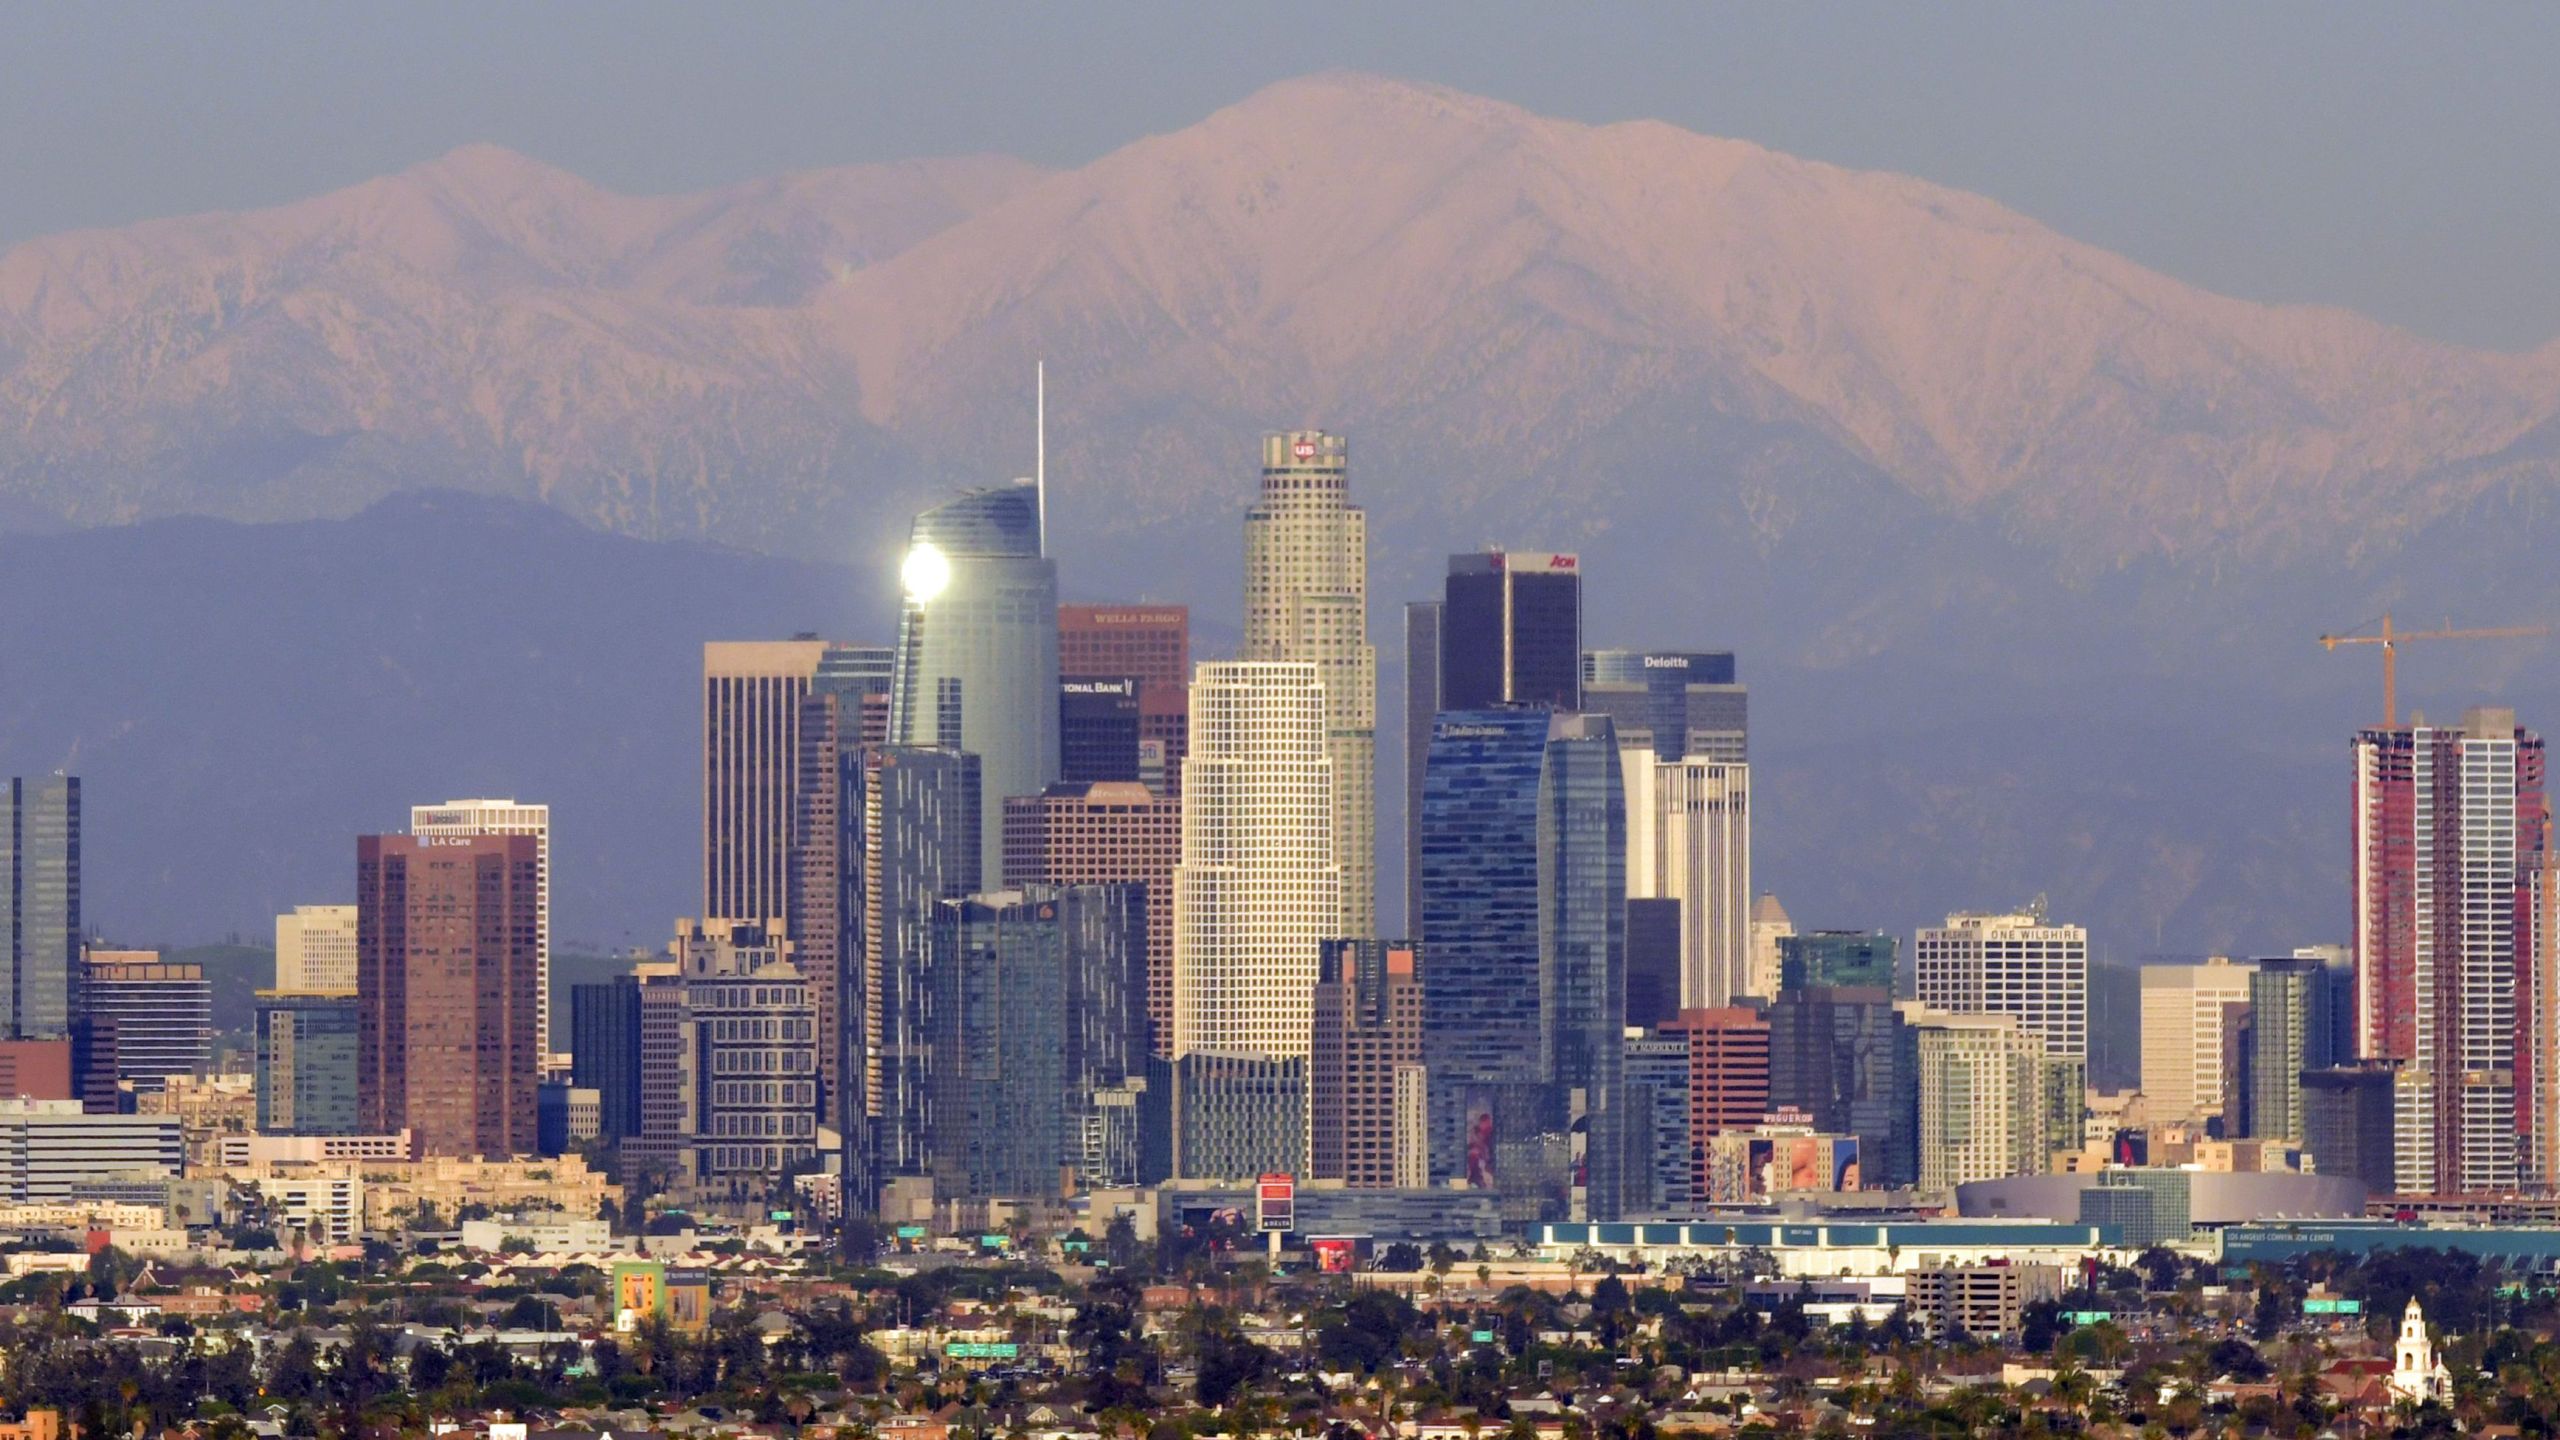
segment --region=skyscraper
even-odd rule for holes
[[[1968,1182],[2043,1172],[2046,1167],[2051,1109],[2047,1094],[2051,1063],[2044,1044],[2011,1013],[1945,1013],[1906,1003],[1903,1017],[1915,1033],[1919,1187],[1941,1193]]]
[[[791,854],[800,784],[802,706],[828,645],[812,635],[781,642],[712,642],[704,646],[704,915],[735,918],[788,919],[792,886]]]
[[[815,1156],[819,1115],[816,1003],[809,984],[791,960],[789,943],[758,924],[680,920],[670,950],[678,970],[685,1042],[675,1053],[644,1056],[644,1066],[677,1071],[692,1105],[679,1151],[682,1175],[691,1193],[740,1198],[761,1197],[786,1168]]]
[[[1426,1136],[1400,1124],[1397,1087],[1420,1082],[1422,1065],[1422,995],[1412,945],[1368,940],[1330,940],[1322,945],[1307,1083],[1310,1124],[1309,1177],[1318,1180],[1338,1180],[1353,1188],[1390,1188],[1414,1168],[1409,1158],[1425,1149]]]
[[[1689,1151],[1691,1159],[1689,1195],[1703,1198],[1708,1192],[1709,1141],[1726,1131],[1757,1127],[1770,1110],[1771,1029],[1766,1015],[1752,1006],[1688,1009],[1662,1028],[1663,1035],[1685,1038],[1689,1052]]]
[[[1545,1085],[1541,1029],[1540,790],[1553,711],[1519,708],[1441,712],[1426,761],[1420,943],[1429,959],[1423,975],[1425,1040],[1434,1092],[1441,1170],[1454,1169],[1455,1107],[1459,1094],[1487,1087],[1532,1087]]]
[[[1577,555],[1556,553],[1491,551],[1449,556],[1439,637],[1439,709],[1472,710],[1511,704],[1544,705],[1567,711],[1581,708],[1581,577]]]
[[[1685,1008],[1717,1008],[1750,994],[1752,961],[1749,766],[1694,758],[1663,763],[1631,750],[1622,756],[1628,836],[1628,892],[1631,898],[1678,900],[1681,929],[1682,997]]]
[[[1795,934],[1792,920],[1775,894],[1764,891],[1753,901],[1748,926],[1749,956],[1744,994],[1763,1000],[1774,998],[1780,986],[1782,946]]]
[[[354,994],[357,981],[357,908],[352,905],[300,906],[276,917],[276,991],[300,994]]]
[[[1139,781],[1142,731],[1141,698],[1143,683],[1135,676],[1080,675],[1071,672],[1062,677],[1058,702],[1061,752],[1059,783],[1071,785]]]
[[[1732,652],[1596,650],[1583,655],[1580,709],[1609,715],[1624,747],[1649,750],[1656,759],[1668,762],[1691,757],[1731,764],[1747,762],[1748,689],[1739,682]]]
[[[257,993],[255,1015],[257,1127],[260,1133],[282,1135],[350,1135],[359,1133],[359,1002],[352,987],[341,993],[271,990]]]
[[[1039,797],[1007,797],[1003,886],[1124,884],[1141,887],[1145,894],[1145,1005],[1150,1053],[1169,1055],[1172,1043],[1174,930],[1172,877],[1181,853],[1181,804],[1134,784],[1103,784],[1081,787],[1061,783]]]
[[[1181,860],[1174,873],[1174,1057],[1196,1050],[1304,1058],[1309,1042],[1318,942],[1340,934],[1343,868],[1336,860],[1335,758],[1342,748],[1327,741],[1328,694],[1312,662],[1240,661],[1199,665],[1191,696],[1192,751],[1185,767]]]
[[[551,861],[550,819],[548,805],[520,803],[511,798],[450,800],[440,805],[413,806],[411,814],[411,834],[423,836],[522,835],[535,839],[537,849],[536,1028],[538,1053],[547,1061],[551,1051],[551,928],[550,921]]]
[[[863,1090],[872,1134],[862,1149],[858,1190],[877,1177],[926,1173],[932,1160],[930,983],[939,905],[982,890],[982,779],[978,755],[925,747],[879,746],[867,751],[864,796],[867,888],[862,976]]]
[[[2408,1193],[2502,1191],[2516,1187],[2527,1165],[2517,1138],[2534,1133],[2532,1053],[2518,1044],[2551,978],[2536,965],[2527,921],[2536,907],[2531,868],[2551,847],[2542,740],[2516,724],[2512,709],[2476,708],[2456,727],[2431,726],[2420,719],[2400,729],[2366,729],[2355,739],[2354,886],[2358,1032],[2365,1055],[2402,1061],[2395,1128],[2398,1188]]]
[[[2256,965],[2216,957],[2204,963],[2160,962],[2143,964],[2140,975],[2141,1089],[2154,1119],[2169,1121],[2237,1118],[2227,1114],[2225,1093],[2227,1009],[2250,1004]]]
[[[531,836],[363,836],[358,841],[359,974],[359,1118],[368,1134],[410,1129],[424,1154],[499,1157],[531,1153],[536,1146],[535,964],[539,885],[539,848]]]
[[[859,1084],[863,1056],[860,1027],[844,1018],[863,1014],[861,922],[863,911],[863,784],[865,747],[884,742],[894,655],[889,647],[828,644],[801,701],[786,926],[794,965],[811,985],[818,1012],[821,1123],[860,1133],[852,1119],[866,1111]]]
[[[7,974],[0,979],[0,1036],[25,1039],[63,1038],[70,1033],[73,989],[83,937],[81,893],[81,790],[78,778],[56,775],[30,781],[13,777],[0,784],[0,927],[0,958],[7,961]]]
[[[2088,1047],[2088,937],[2084,927],[2051,923],[2040,902],[2021,914],[1951,914],[1943,928],[1920,930],[1915,947],[1914,978],[1918,1003],[1931,1009],[1963,1015],[2007,1015],[2016,1018],[2022,1032],[2036,1039],[2055,1065],[2046,1072],[2048,1114],[2043,1132],[2061,1136],[2077,1136],[2083,1109]]]
[[[1162,743],[1166,757],[1168,795],[1180,795],[1180,768],[1188,750],[1188,693],[1191,671],[1187,607],[1161,605],[1067,604],[1059,606],[1060,674],[1072,676],[1133,676],[1139,681],[1139,738]]]
[[[2253,1016],[2254,1044],[2247,1133],[2252,1137],[2304,1141],[2305,1132],[2302,1080],[2304,1071],[2329,1069],[2343,1062],[2333,1049],[2335,1030],[2332,1013],[2335,995],[2330,982],[2330,968],[2318,957],[2259,960],[2249,981],[2249,1005]]]
[[[1441,706],[1440,655],[1443,606],[1442,601],[1407,602],[1404,611],[1405,698],[1404,703],[1404,907],[1401,926],[1408,933],[1419,933],[1423,781],[1433,728]]]
[[[164,1089],[169,1077],[202,1074],[211,1058],[212,1016],[211,987],[200,964],[162,961],[158,952],[91,949],[84,956],[82,980],[77,990],[82,1018],[112,1021],[115,1030],[115,1079],[143,1092]]]
[[[597,1091],[599,1103],[599,1136],[610,1145],[641,1133],[641,984],[637,976],[621,975],[607,981],[575,985],[571,990],[572,1085]]]
[[[1324,706],[1332,792],[1333,863],[1340,867],[1339,916],[1322,929],[1333,936],[1376,935],[1375,912],[1375,654],[1366,636],[1366,515],[1348,502],[1346,440],[1314,430],[1265,436],[1260,496],[1246,516],[1244,662],[1303,662],[1314,667]],[[1195,690],[1194,725],[1200,723]]]
[[[1915,1184],[1919,1167],[1912,1100],[1916,1059],[1913,1040],[1887,989],[1869,986],[1847,987],[1785,987],[1767,1010],[1770,1032],[1769,1106],[1805,1112],[1817,1132],[1857,1135],[1864,1184],[1880,1189]]]
[[[1680,901],[1667,899],[1630,897],[1626,903],[1627,946],[1627,1025],[1651,1030],[1673,1018],[1681,1010],[1683,970],[1680,942]],[[1627,760],[1622,746],[1621,761]]]
[[[1614,1220],[1625,1207],[1628,1162],[1623,1143],[1629,1121],[1622,1054],[1626,1020],[1625,811],[1617,742],[1607,717],[1557,713],[1550,724],[1538,794],[1539,992],[1540,1053],[1547,1080],[1561,1090],[1574,1132],[1583,1136],[1583,1153],[1576,1158],[1583,1219]]]
[[[1594,1217],[1609,1218],[1621,1205],[1622,1055],[1627,985],[1623,805],[1616,742],[1606,719],[1525,707],[1441,713],[1426,761],[1422,870],[1423,1028],[1431,1093],[1435,1169],[1444,1176],[1463,1174],[1482,1125],[1508,1146],[1546,1135],[1581,1137],[1584,1199]],[[1565,1202],[1562,1183],[1515,1160],[1504,1165],[1506,1193]]]
[[[1142,957],[1144,893],[1134,886],[1027,887],[944,902],[938,910],[933,984],[934,1171],[938,1195],[954,1197],[1043,1197],[1061,1194],[1081,1161],[1102,1095],[1120,1088],[1143,1066]]]
[[[972,490],[923,512],[914,519],[901,574],[905,589],[891,699],[890,739],[894,744],[965,751],[980,757],[982,874],[1001,870],[1002,800],[1011,795],[1037,795],[1059,778],[1059,641],[1056,568],[1042,552],[1040,498],[1033,485],[1018,483]]]

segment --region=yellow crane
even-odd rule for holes
[[[2398,647],[2404,642],[2424,640],[2512,638],[2541,636],[2550,633],[2551,627],[2543,624],[2454,629],[2449,621],[2440,629],[2411,631],[2395,630],[2390,612],[2383,613],[2377,633],[2348,635],[2326,634],[2319,637],[2319,643],[2331,652],[2343,645],[2380,645],[2383,663],[2384,729],[2397,728],[2396,684],[2396,658]]]

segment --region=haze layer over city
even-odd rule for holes
[[[2073,1428],[2396,1416],[2476,1426],[2525,1414],[2530,1315],[2560,1259],[2560,883],[2541,733],[2560,718],[2560,287],[2560,23],[2532,9],[1884,6],[1573,10],[1433,3],[1366,7],[35,9],[1,13],[0,646],[0,1210],[1,1296],[151,1333],[117,1293],[257,1294],[253,1365],[194,1414],[26,1359],[9,1440],[169,1425],[352,1436],[362,1425],[693,1429],[828,1410],[841,1433],[1141,1433],[1183,1393],[1193,1429],[1400,1432],[1385,1370],[1487,1363],[1431,1382],[1439,1433],[1825,1424],[1893,1345],[2005,1380],[2001,1424],[2066,1405]],[[256,1409],[307,1304],[331,1308],[304,1396]],[[112,1352],[179,1389],[216,1345]],[[1840,1341],[1816,1415],[1779,1351]],[[472,1370],[471,1305],[509,1357]],[[396,1416],[395,1378],[452,1412]]]

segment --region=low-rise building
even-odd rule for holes
[[[1935,1338],[1962,1335],[1980,1339],[2012,1339],[2020,1333],[2027,1305],[2058,1297],[2065,1289],[2065,1270],[2053,1265],[1983,1263],[1915,1271],[1907,1279],[1907,1303],[1910,1314]]]

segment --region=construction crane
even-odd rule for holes
[[[2448,622],[2437,630],[2403,631],[2395,630],[2390,612],[2383,613],[2377,633],[2348,635],[2326,634],[2318,638],[2321,645],[2332,652],[2342,645],[2380,645],[2383,663],[2384,729],[2397,728],[2396,682],[2396,654],[2399,646],[2404,642],[2426,640],[2515,638],[2541,636],[2550,633],[2551,627],[2542,624],[2456,629]]]

